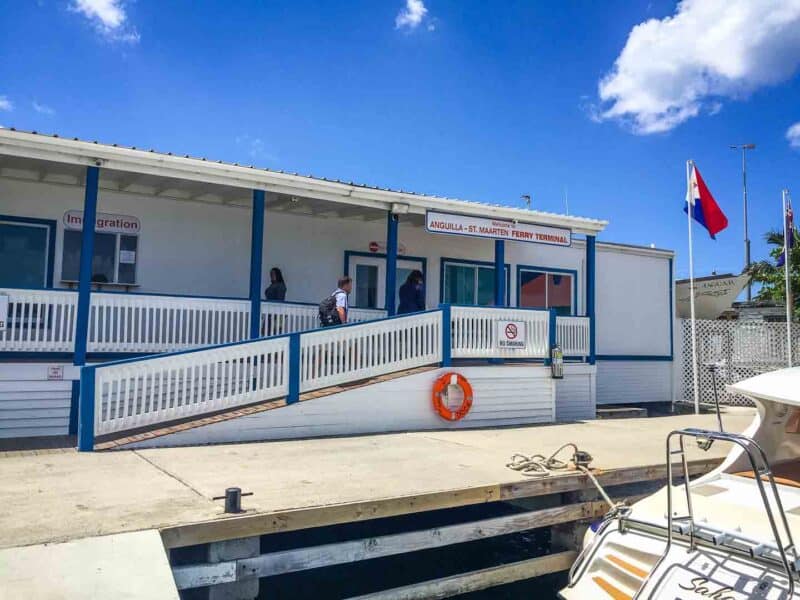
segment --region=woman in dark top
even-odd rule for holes
[[[398,314],[402,314],[416,312],[425,310],[425,301],[422,272],[418,270],[414,270],[408,276],[405,282],[399,289],[399,301]]]
[[[281,302],[285,301],[286,291],[286,286],[280,269],[274,266],[270,271],[270,284],[265,291],[265,297],[267,301],[277,301]]]

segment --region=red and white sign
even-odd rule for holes
[[[97,213],[95,227],[95,231],[99,233],[109,233],[136,234],[140,233],[141,228],[139,219],[132,216],[101,213]],[[75,230],[80,231],[83,227],[83,211],[75,210],[69,210],[64,214],[63,221],[65,230]]]
[[[386,246],[385,242],[373,241],[368,243],[368,248],[371,253],[386,253]],[[406,255],[406,246],[400,242],[398,245],[398,255]]]
[[[569,229],[549,226],[514,222],[506,220],[478,217],[432,211],[428,211],[426,217],[426,229],[430,232],[469,236],[561,246],[571,246],[571,233]]]
[[[497,324],[497,347],[501,349],[524,349],[526,346],[526,335],[525,322],[513,321],[499,321]]]

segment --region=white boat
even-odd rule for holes
[[[726,310],[730,308],[737,297],[747,284],[750,276],[743,274],[739,275],[725,274],[705,277],[695,278],[695,313],[697,319],[716,319]],[[690,283],[688,279],[675,281],[676,297],[676,311],[679,318],[691,318],[690,301]]]
[[[618,510],[586,533],[583,549],[570,573],[569,584],[560,594],[566,600],[607,599],[691,600],[696,599],[733,600],[747,599],[786,600],[800,598],[798,555],[793,539],[800,534],[800,367],[766,373],[733,385],[730,390],[755,400],[758,415],[743,434],[693,429],[674,431],[667,438],[668,486],[625,509]],[[686,453],[726,442],[733,446],[720,467],[685,486]]]

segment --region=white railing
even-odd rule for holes
[[[91,299],[88,352],[166,352],[241,341],[249,338],[250,302],[245,300],[131,294],[93,293]]]
[[[177,351],[248,340],[250,330],[250,300],[165,295],[92,292],[87,350],[94,353],[153,353]],[[0,351],[25,352],[70,352],[74,350],[78,296],[75,290],[32,290],[0,288],[0,295],[7,295],[9,304],[5,328],[0,329]],[[317,305],[265,302],[262,306],[262,336],[272,336],[319,328]],[[350,312],[350,322],[361,322],[386,317],[384,310],[354,308]]]
[[[549,312],[537,310],[452,306],[451,311],[451,329],[452,347],[451,354],[453,358],[547,358],[549,350]],[[525,345],[520,348],[501,348],[498,342],[498,327],[502,322],[515,321],[524,326],[524,330],[518,333],[519,339],[524,339]]]
[[[0,294],[8,296],[8,311],[5,328],[0,329],[0,351],[51,352],[71,352],[74,347],[74,339],[77,304],[77,294],[73,292],[52,290],[33,290],[0,288]]]
[[[267,336],[280,335],[316,329],[320,327],[318,312],[318,305],[277,302],[263,302],[261,306],[262,317],[261,328],[262,335]],[[350,308],[348,316],[349,322],[353,323],[364,322],[387,317],[386,310],[376,309]]]
[[[217,411],[255,402],[284,396],[288,393],[289,371],[289,337],[280,337],[173,355],[168,355],[104,365],[96,368],[95,391],[95,434],[100,435]]]
[[[573,357],[583,357],[589,355],[590,343],[590,319],[587,317],[569,316],[556,316],[556,340],[561,349],[564,356]]]
[[[442,354],[442,311],[432,311],[352,326],[339,327],[303,333],[300,340],[300,391],[302,392],[439,362]]]

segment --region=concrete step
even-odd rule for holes
[[[638,418],[644,418],[648,417],[648,413],[647,409],[638,407],[615,407],[611,408],[598,408],[596,411],[596,419],[615,419]]]

